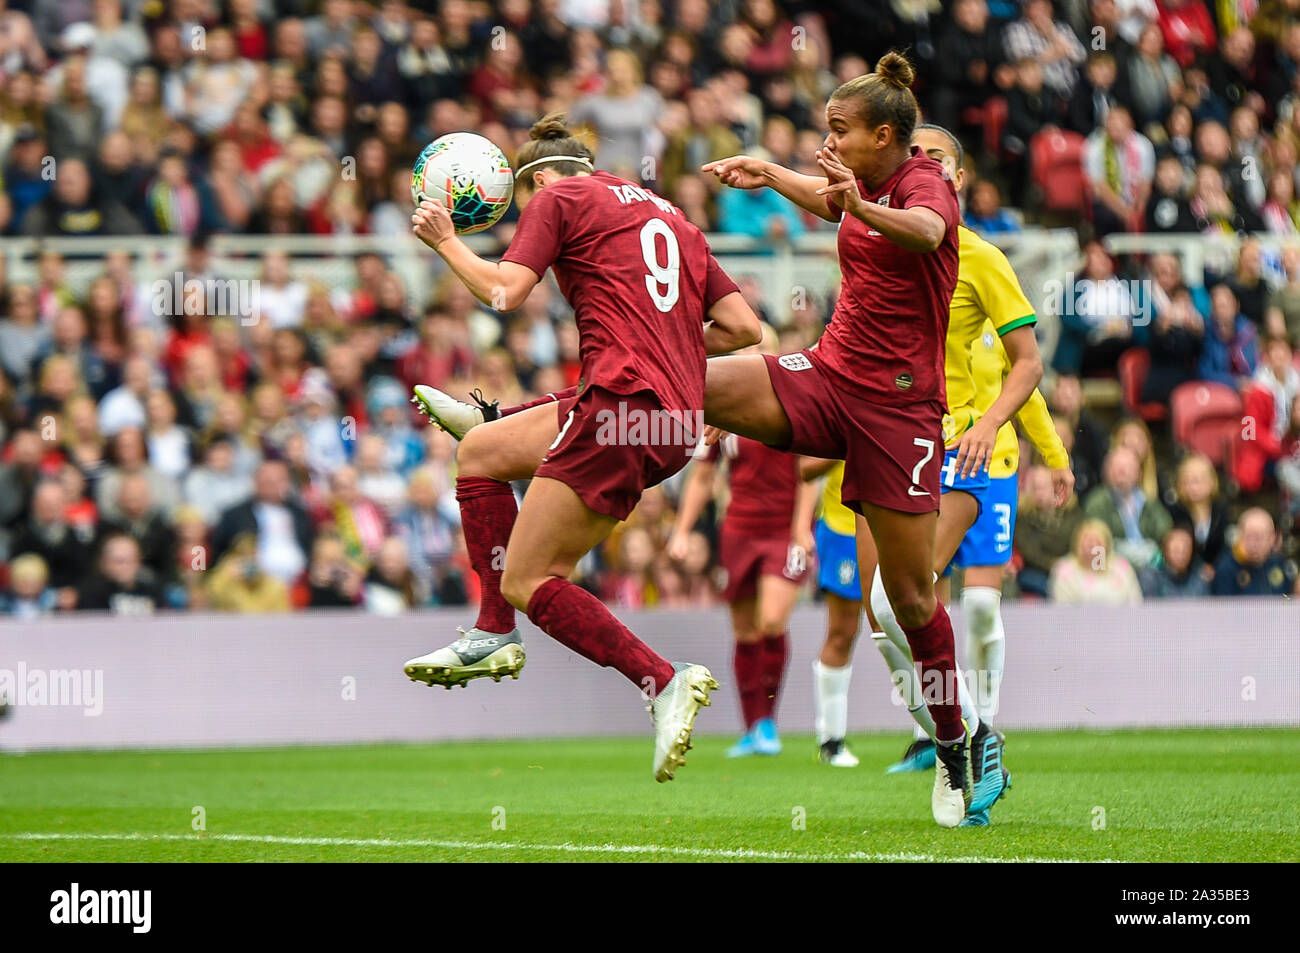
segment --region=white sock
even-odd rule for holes
[[[884,589],[878,565],[872,580],[870,595],[872,612],[887,638],[884,640],[899,648],[911,663],[912,658],[906,635],[899,624]],[[930,737],[935,737],[933,720],[924,702],[924,695],[913,663],[908,667],[915,685],[915,695],[911,696],[899,687],[912,715],[919,725],[925,726]],[[979,716],[975,708],[964,678],[958,668],[956,686],[958,702],[970,733],[974,735],[979,725]],[[891,664],[891,678],[898,668],[887,655],[885,660]],[[878,648],[882,645],[882,640],[875,640]],[[914,711],[912,697],[918,707]],[[925,713],[923,722],[921,713]]]
[[[872,632],[872,639],[887,664],[891,679],[915,723],[914,731],[917,738],[934,736],[934,722],[924,701],[921,685],[915,670],[915,665],[909,654],[905,654],[884,632]]]
[[[848,696],[852,667],[848,665],[838,668],[824,665],[819,659],[813,662],[815,697],[815,726],[819,745],[831,740],[841,740],[846,736]]]
[[[968,662],[973,671],[976,690],[976,706],[981,719],[991,723],[998,710],[1000,685],[1002,679],[1005,650],[1005,634],[1000,612],[1001,591],[987,587],[970,587],[963,590],[961,597],[963,612],[966,619],[968,639]]]

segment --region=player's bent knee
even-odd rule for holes
[[[492,461],[495,450],[491,436],[485,429],[475,428],[467,433],[457,446],[456,457],[458,474],[464,476],[491,477]]]
[[[533,594],[545,580],[544,578],[534,578],[527,575],[511,571],[507,566],[501,577],[500,586],[503,597],[512,605],[520,611],[526,612]]]
[[[934,594],[925,594],[918,588],[903,585],[900,590],[891,594],[889,599],[899,626],[905,630],[919,628],[929,622],[935,610]]]

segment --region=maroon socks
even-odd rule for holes
[[[747,730],[763,718],[773,718],[788,654],[786,633],[780,633],[752,642],[736,642],[734,648],[733,669],[740,698],[743,719]]]
[[[480,606],[476,628],[486,632],[505,634],[515,628],[515,611],[500,592],[506,547],[519,509],[510,484],[482,477],[459,477],[456,482],[456,497],[460,505],[462,528],[471,565],[480,579]]]
[[[756,722],[765,716],[764,663],[763,645],[761,641],[753,642],[736,642],[734,646],[733,669],[739,694],[744,724],[746,731]]]
[[[652,697],[656,696],[675,675],[671,664],[656,653],[617,620],[599,599],[566,579],[552,577],[535,590],[527,607],[527,617],[550,636],[573,651],[601,666],[614,668]]]
[[[788,643],[786,633],[766,636],[762,641],[763,679],[762,683],[764,706],[762,717],[774,718],[776,706],[779,698],[781,682],[788,658]]]
[[[919,675],[926,704],[934,722],[937,741],[948,742],[962,739],[965,733],[956,687],[956,678],[960,677],[956,667],[954,636],[950,618],[943,604],[937,601],[936,612],[923,627],[904,630],[915,661],[919,667]]]
[[[557,402],[571,396],[575,396],[579,389],[575,386],[539,397],[521,404],[499,409],[498,413],[503,417],[512,415],[542,404]]]

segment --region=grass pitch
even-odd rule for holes
[[[513,861],[854,860],[1295,861],[1300,859],[1300,820],[1294,794],[1300,787],[1300,730],[1252,730],[1014,733],[1009,737],[1007,758],[1015,787],[995,808],[990,829],[940,830],[929,817],[930,773],[886,777],[882,770],[906,745],[903,735],[868,735],[849,739],[863,763],[858,769],[832,769],[816,763],[808,736],[787,736],[785,753],[777,758],[724,759],[731,738],[701,737],[675,781],[661,786],[651,780],[651,738],[247,750],[0,754],[0,861]]]

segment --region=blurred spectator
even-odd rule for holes
[[[1269,288],[1263,277],[1261,247],[1256,239],[1247,237],[1242,240],[1238,253],[1236,269],[1227,282],[1236,297],[1239,309],[1252,323],[1258,331],[1263,329],[1265,307]]]
[[[210,572],[207,581],[208,606],[215,611],[248,614],[260,614],[286,612],[290,610],[289,590],[285,582],[266,572],[260,564],[258,557],[258,539],[252,534],[243,534],[236,538],[227,552]]]
[[[1105,525],[1116,542],[1117,552],[1130,563],[1140,567],[1152,565],[1159,550],[1159,543],[1172,524],[1170,516],[1158,499],[1149,497],[1139,484],[1140,466],[1137,454],[1126,446],[1117,446],[1107,455],[1103,473],[1103,484],[1090,491],[1083,501],[1083,511],[1089,518]],[[1112,542],[1108,539],[1106,544],[1108,551]]]
[[[155,371],[148,359],[140,356],[127,357],[123,365],[121,384],[104,395],[99,404],[99,432],[110,439],[126,428],[144,429],[147,421],[145,402],[152,388]]]
[[[248,498],[254,487],[249,475],[237,470],[235,448],[230,436],[218,435],[208,441],[201,463],[189,470],[183,481],[183,496],[186,503],[198,511],[207,525],[215,526],[223,512]]]
[[[438,483],[431,468],[422,467],[412,471],[408,482],[407,501],[395,515],[393,521],[393,530],[405,543],[421,601],[432,599],[438,604],[458,604],[457,594],[463,597],[464,581],[449,578],[453,573],[451,562],[459,529],[459,509],[450,493],[440,497]]]
[[[333,472],[329,478],[330,494],[324,505],[320,521],[332,527],[344,545],[348,558],[360,564],[366,564],[377,552],[387,534],[387,520],[383,509],[360,492],[358,471],[350,465],[344,465]]]
[[[940,31],[937,43],[936,65],[937,73],[931,108],[934,122],[956,132],[967,125],[962,118],[964,110],[982,107],[994,91],[993,73],[1005,58],[995,29],[990,27],[988,6],[985,0],[955,0],[952,9],[952,19]]]
[[[1178,465],[1175,485],[1176,499],[1169,509],[1170,516],[1175,526],[1187,528],[1191,534],[1196,558],[1209,567],[1214,567],[1224,549],[1228,518],[1227,510],[1221,499],[1217,474],[1210,460],[1199,454],[1190,454]]]
[[[170,510],[180,499],[178,486],[173,478],[163,473],[149,462],[144,435],[137,427],[122,428],[110,441],[108,458],[110,465],[97,482],[95,493],[99,510],[106,518],[115,519],[121,515],[118,505],[122,481],[129,475],[141,474],[147,480],[151,502],[165,512]]]
[[[1140,129],[1164,120],[1173,103],[1173,92],[1181,83],[1181,74],[1175,60],[1166,53],[1163,33],[1157,23],[1148,22],[1140,29],[1132,54],[1127,58],[1121,80],[1124,96],[1133,108],[1134,120]]]
[[[368,613],[383,615],[398,615],[408,610],[416,604],[415,577],[409,566],[409,558],[405,544],[401,538],[394,536],[386,539],[379,548],[373,565],[367,575],[363,591],[363,605]]]
[[[1293,411],[1300,388],[1300,371],[1295,366],[1291,349],[1285,338],[1269,338],[1264,344],[1262,359],[1251,381],[1243,389],[1243,415],[1242,440],[1236,445],[1232,463],[1234,478],[1242,491],[1248,493],[1256,492],[1273,476],[1277,461],[1290,454],[1293,445],[1300,436],[1292,428]]]
[[[130,535],[109,535],[101,543],[97,571],[82,583],[78,590],[76,608],[83,611],[105,611],[118,615],[148,615],[164,607],[162,592],[150,573],[142,564],[139,545]]]
[[[1008,59],[1015,61],[1033,59],[1042,67],[1044,85],[1063,100],[1068,101],[1079,78],[1078,70],[1086,58],[1086,52],[1071,28],[1064,21],[1055,20],[1052,0],[1026,0],[1023,6],[1023,17],[1007,26],[1002,37]]]
[[[1068,604],[1111,606],[1133,605],[1142,602],[1142,594],[1136,573],[1125,557],[1114,551],[1111,531],[1104,521],[1086,518],[1076,529],[1070,555],[1058,560],[1052,569],[1048,586],[1051,601]]]
[[[161,584],[169,582],[175,571],[176,547],[175,534],[169,521],[155,505],[151,497],[149,479],[142,473],[131,473],[122,477],[111,516],[102,521],[100,527],[101,538],[118,535],[127,535],[138,543],[140,559],[155,581]]]
[[[1265,325],[1268,333],[1274,336],[1287,336],[1293,349],[1300,349],[1300,245],[1289,245],[1283,249],[1282,260],[1286,276],[1286,283],[1272,292],[1267,300],[1265,312]]]
[[[1111,53],[1101,50],[1090,54],[1087,59],[1083,80],[1077,84],[1069,100],[1066,116],[1066,127],[1086,137],[1104,125],[1112,107],[1121,104],[1116,89],[1118,70],[1115,58]]]
[[[365,574],[353,563],[347,559],[342,543],[334,535],[322,534],[317,537],[313,547],[305,585],[306,591],[299,601],[302,606],[308,608],[349,608],[355,606],[359,601]]]
[[[707,162],[742,153],[741,140],[721,120],[721,109],[716,93],[709,89],[693,89],[688,95],[689,121],[688,127],[672,134],[665,148],[662,164],[662,192],[669,194],[675,191],[677,179],[682,175],[695,173]]]
[[[1113,261],[1099,240],[1093,240],[1084,247],[1084,270],[1064,292],[1068,297],[1061,308],[1062,331],[1053,360],[1053,366],[1060,374],[1086,375],[1097,373],[1113,376],[1118,356],[1133,344],[1135,319],[1140,315],[1140,302],[1134,298],[1130,283],[1116,276]]]
[[[1215,567],[1212,593],[1217,596],[1258,595],[1289,595],[1293,593],[1296,576],[1295,567],[1276,552],[1276,532],[1273,520],[1266,510],[1255,507],[1243,512],[1237,522],[1235,543],[1221,556]]]
[[[1085,146],[1084,167],[1093,196],[1092,213],[1097,234],[1104,235],[1118,231],[1137,231],[1143,221],[1155,173],[1155,153],[1150,140],[1134,129],[1132,117],[1127,108],[1117,103],[1106,111],[1103,125],[1089,135]]]
[[[1217,35],[1212,19],[1202,0],[1160,0],[1158,22],[1163,35],[1166,48],[1180,67],[1188,67],[1197,56],[1213,51],[1217,42]]]
[[[40,436],[34,430],[22,429],[15,432],[11,439],[8,463],[0,463],[0,542],[7,551],[13,532],[28,518],[32,496],[40,474],[42,447]]]
[[[1007,210],[1001,208],[1001,197],[996,183],[990,179],[979,179],[971,186],[965,217],[966,225],[984,237],[1021,232],[1021,225]]]
[[[1202,351],[1198,366],[1198,375],[1201,379],[1220,383],[1238,390],[1253,376],[1259,357],[1259,343],[1255,327],[1239,309],[1236,295],[1227,284],[1218,284],[1211,290],[1211,314],[1208,328],[1203,340]]]
[[[8,590],[0,592],[0,615],[7,615],[19,620],[35,619],[55,612],[58,601],[55,590],[49,586],[47,569],[42,557],[35,553],[27,553],[12,560],[9,566]]]
[[[1196,552],[1191,529],[1181,525],[1176,525],[1166,533],[1161,545],[1162,558],[1159,567],[1150,571],[1149,582],[1144,588],[1144,593],[1147,597],[1162,598],[1194,598],[1209,595],[1210,587],[1206,579],[1205,566]]]
[[[1073,435],[1070,441],[1071,467],[1076,477],[1076,493],[1081,497],[1100,480],[1102,464],[1108,445],[1105,431],[1085,407],[1080,379],[1076,375],[1059,374],[1051,393],[1050,407],[1054,415],[1060,416]]]
[[[1154,233],[1184,233],[1197,231],[1197,220],[1191,209],[1186,192],[1184,168],[1176,155],[1167,152],[1156,162],[1154,185],[1145,209],[1145,230]]]
[[[636,182],[650,183],[656,178],[653,168],[647,168],[646,159],[655,157],[647,137],[658,121],[663,107],[662,98],[654,88],[645,84],[640,62],[631,51],[615,49],[606,56],[606,83],[602,93],[581,98],[568,113],[568,121],[574,125],[589,124],[600,141],[598,156],[599,167]]]
[[[1191,294],[1186,287],[1180,286],[1169,300],[1158,312],[1148,334],[1147,346],[1151,356],[1151,368],[1143,384],[1140,399],[1144,402],[1167,403],[1173,390],[1182,384],[1195,380],[1205,332],[1204,322],[1192,302]]]
[[[1075,529],[1082,518],[1082,511],[1073,499],[1063,507],[1056,507],[1050,469],[1036,463],[1025,471],[1015,532],[1015,548],[1023,563],[1017,575],[1017,582],[1022,592],[1045,597],[1052,567],[1068,553]]]
[[[80,583],[90,566],[92,540],[77,532],[67,519],[68,500],[62,485],[56,481],[44,480],[33,491],[30,517],[16,529],[9,551],[14,556],[30,553],[40,557],[50,586],[59,591],[60,605],[71,606],[74,587]]]
[[[291,584],[305,569],[315,531],[305,509],[290,496],[291,485],[286,464],[277,460],[267,460],[259,466],[255,475],[253,495],[243,502],[225,511],[218,520],[212,535],[212,546],[215,557],[221,559],[240,535],[253,534],[257,541],[257,562],[263,571],[287,584]]]
[[[34,288],[27,285],[16,285],[9,290],[7,315],[0,319],[0,366],[11,379],[17,381],[27,381],[35,356],[48,346],[50,331],[48,326],[40,321]]]
[[[23,235],[39,237],[113,235],[127,235],[142,232],[141,226],[126,208],[115,197],[99,195],[85,161],[75,157],[79,152],[62,153],[73,157],[59,159],[57,176],[50,195],[27,210],[21,221],[20,231]]]
[[[147,425],[145,434],[150,464],[166,477],[179,481],[191,467],[191,442],[188,433],[177,424],[175,403],[170,393],[164,390],[155,390],[149,394],[146,400]]]

